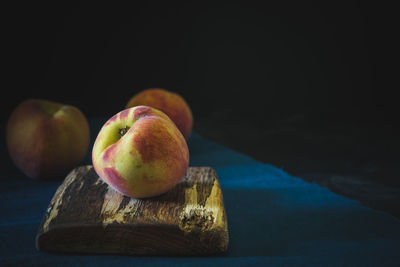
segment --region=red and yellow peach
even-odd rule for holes
[[[90,139],[88,122],[83,113],[76,107],[45,100],[35,99],[28,99],[17,106],[11,114],[6,127],[6,141],[9,153],[14,163],[23,173],[32,178],[43,179],[62,179],[70,170],[81,162],[87,153]]]
[[[145,198],[159,195],[169,190],[184,178],[189,162],[189,152],[185,139],[179,130],[169,117],[159,110],[146,106],[137,106],[122,111],[110,118],[102,127],[94,143],[92,154],[92,160],[95,171],[103,181],[122,194],[136,198]]]

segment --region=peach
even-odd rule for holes
[[[76,107],[45,100],[37,99],[28,99],[19,104],[13,111],[10,116],[6,128],[6,141],[9,153],[11,158],[17,167],[26,175],[32,178],[39,179],[62,179],[70,170],[81,162],[88,151],[90,138],[89,127],[87,120],[83,113]]]
[[[184,136],[187,141],[190,136],[192,130],[193,124],[193,118],[191,110],[189,106],[182,96],[176,93],[168,91],[164,89],[160,88],[150,88],[142,91],[132,97],[127,104],[126,108],[142,105],[150,106],[159,110],[163,112],[170,117],[171,120],[173,121]]]
[[[144,198],[156,196],[168,191],[184,178],[189,162],[189,153],[187,144],[185,139],[179,130],[166,114],[156,109],[146,106],[137,106],[122,111],[110,118],[102,127],[95,141],[92,152],[92,160],[95,171],[101,179],[114,189],[124,195],[136,198]]]

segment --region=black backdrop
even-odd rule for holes
[[[30,97],[49,99],[78,106],[87,116],[109,116],[121,110],[132,95],[142,89],[150,87],[162,87],[178,92],[184,96],[192,108],[195,118],[211,116],[219,110],[232,110],[231,116],[240,119],[259,121],[305,113],[346,122],[377,123],[394,123],[397,100],[393,92],[399,85],[391,85],[398,73],[392,67],[397,46],[394,42],[398,34],[394,8],[383,4],[348,1],[324,3],[317,1],[265,2],[259,5],[251,2],[219,1],[208,4],[199,1],[176,5],[166,1],[155,1],[130,5],[106,4],[15,3],[4,8],[3,41],[7,48],[2,51],[6,57],[2,93],[2,122],[6,120],[13,108],[24,99]]]

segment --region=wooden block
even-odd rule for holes
[[[50,252],[101,253],[140,255],[165,255],[169,256],[206,255],[218,254],[226,251],[228,244],[228,233],[226,213],[224,208],[222,191],[215,171],[209,167],[189,167],[184,180],[167,193],[157,197],[145,199],[136,199],[124,196],[115,191],[101,180],[91,166],[82,166],[73,170],[66,178],[53,197],[41,223],[36,238],[36,246],[38,250]]]

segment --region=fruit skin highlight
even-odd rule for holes
[[[122,111],[110,118],[102,127],[94,143],[92,154],[92,158],[94,169],[101,179],[121,194],[135,198],[145,198],[159,195],[168,191],[184,178],[189,165],[189,150],[185,139],[177,127],[166,114],[154,108],[146,106],[137,106]]]
[[[140,105],[144,105],[152,107],[157,109],[165,113],[173,121],[184,136],[187,141],[190,137],[193,126],[193,116],[191,110],[189,106],[182,96],[176,93],[166,90],[162,88],[150,88],[142,91],[132,97],[127,104],[125,108],[128,108]]]
[[[6,140],[7,146],[11,159],[22,172],[29,177],[36,179],[63,179],[67,173],[80,163],[84,158],[88,150],[90,139],[89,126],[86,118],[82,112],[76,107],[42,99],[27,99],[21,103],[14,109],[9,118],[6,128]]]

